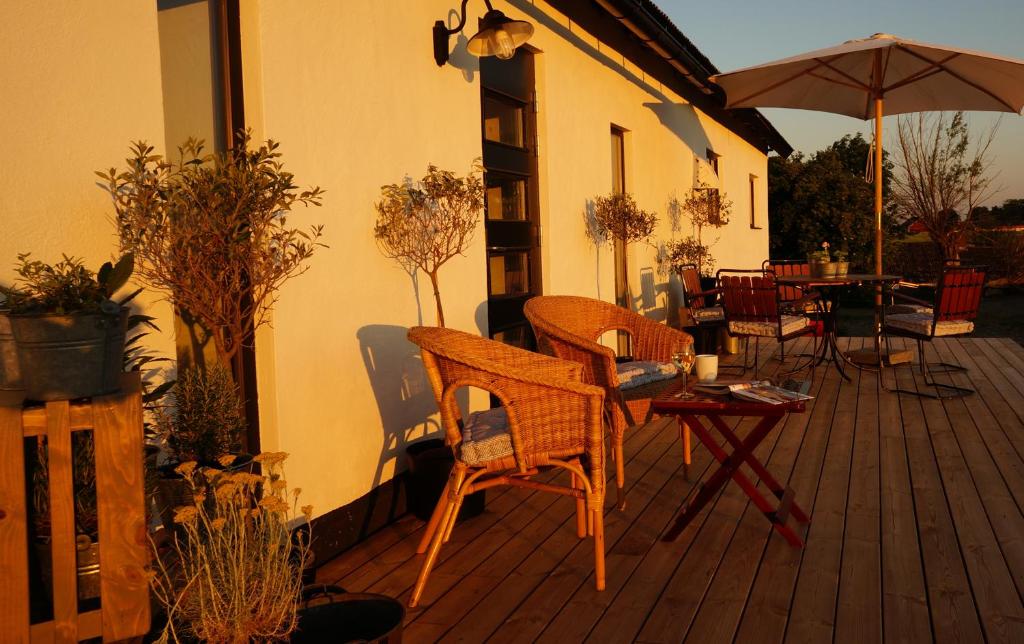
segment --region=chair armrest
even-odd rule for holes
[[[897,290],[891,290],[891,289],[886,292],[892,298],[928,307],[933,307],[933,303],[925,300],[901,293]]]
[[[720,288],[713,288],[705,291],[695,292],[688,294],[688,297],[698,298],[701,297],[710,297],[719,295],[723,290]]]

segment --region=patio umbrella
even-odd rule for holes
[[[1019,113],[1024,106],[1024,61],[977,52],[924,43],[880,33],[868,38],[848,41],[840,45],[711,77],[726,93],[727,107],[784,107],[838,113],[862,119],[875,118],[874,174],[875,184],[875,272],[882,275],[882,113],[895,114],[926,111],[966,110],[997,111]]]

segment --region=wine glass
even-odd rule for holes
[[[674,346],[671,357],[673,363],[683,376],[683,385],[682,392],[676,395],[676,397],[686,399],[695,397],[696,395],[687,391],[687,376],[692,368],[696,358],[692,343],[688,343]]]

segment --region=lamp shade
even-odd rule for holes
[[[489,10],[480,21],[480,30],[467,42],[467,49],[470,54],[479,57],[494,55],[501,59],[509,59],[513,57],[517,47],[525,43],[533,35],[534,27],[530,22],[510,19],[499,10]]]

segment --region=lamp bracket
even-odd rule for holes
[[[449,37],[459,32],[464,28],[466,21],[466,8],[469,0],[462,0],[460,10],[460,20],[456,27],[449,29],[445,20],[440,20],[436,21],[433,28],[433,41],[434,57],[436,64],[440,67],[445,65],[449,58]],[[486,0],[488,7],[490,7],[490,0]]]

